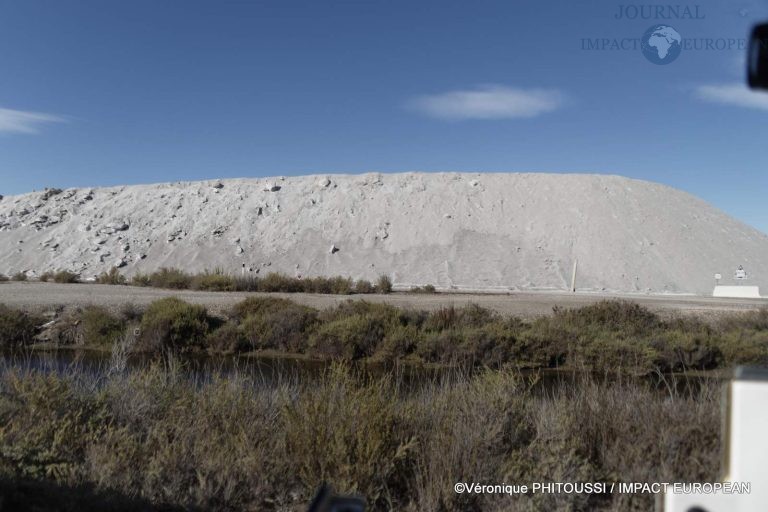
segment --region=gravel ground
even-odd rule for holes
[[[607,295],[536,292],[516,293],[506,295],[474,294],[447,294],[423,295],[400,293],[385,295],[356,295],[350,296],[307,294],[258,294],[242,292],[210,292],[89,284],[64,284],[29,282],[0,282],[0,302],[10,306],[39,311],[96,304],[116,311],[124,304],[143,306],[161,297],[175,296],[187,301],[204,305],[213,313],[219,313],[248,296],[257,295],[267,295],[288,298],[296,302],[318,308],[326,308],[348,299],[387,303],[396,306],[432,310],[451,305],[459,306],[472,303],[506,314],[528,317],[551,313],[553,307],[580,307],[608,297],[632,300],[660,313],[679,313],[709,315],[738,311],[753,310],[768,306],[768,299],[728,299],[693,296]]]

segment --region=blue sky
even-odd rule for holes
[[[610,173],[657,181],[688,191],[768,233],[768,96],[744,89],[743,50],[684,50],[676,61],[662,66],[648,62],[639,50],[585,50],[584,39],[637,39],[653,24],[668,24],[685,38],[745,39],[751,23],[768,18],[768,8],[758,2],[701,2],[672,4],[697,9],[704,19],[615,19],[620,5],[637,7],[648,3],[519,1],[486,2],[356,1],[195,2],[191,1],[0,1],[0,194],[14,194],[50,186],[92,186],[231,177],[379,171],[530,171]]]

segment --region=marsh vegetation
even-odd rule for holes
[[[719,449],[719,385],[656,389],[634,380],[599,381],[586,375],[578,382],[535,392],[535,378],[508,371],[454,372],[407,386],[395,372],[376,376],[336,363],[313,378],[260,379],[246,373],[230,372],[196,377],[174,358],[128,371],[117,361],[98,372],[84,372],[76,366],[52,371],[7,360],[0,376],[0,479],[7,505],[36,503],[45,510],[99,510],[107,503],[110,510],[304,510],[319,482],[328,482],[341,492],[365,495],[371,510],[649,510],[654,499],[651,495],[595,494],[536,494],[517,496],[455,494],[455,482],[612,481],[708,481],[717,477]]]
[[[118,341],[128,344],[131,351],[147,353],[253,354],[266,353],[351,362],[403,363],[440,366],[533,369],[565,369],[605,373],[646,374],[729,368],[737,364],[768,364],[768,310],[723,315],[712,319],[689,316],[662,317],[632,302],[604,301],[576,309],[556,309],[551,315],[527,319],[502,315],[478,306],[446,307],[429,312],[357,300],[347,301],[326,309],[316,309],[282,298],[252,295],[221,315],[213,316],[204,307],[172,297],[160,299],[142,309],[126,305],[118,313],[98,306],[69,309],[52,320],[7,307],[0,307],[0,343],[5,348],[37,347],[77,347],[108,350]]]
[[[222,316],[211,316],[204,307],[173,298],[160,299],[144,309],[128,306],[117,312],[96,306],[69,309],[54,320],[0,305],[0,342],[7,352],[0,373],[0,488],[9,503],[40,503],[41,509],[76,510],[100,509],[303,510],[320,482],[330,482],[338,491],[365,495],[372,510],[649,510],[651,495],[458,495],[452,490],[455,482],[512,483],[540,481],[707,481],[718,477],[720,380],[685,381],[669,373],[722,368],[741,363],[765,363],[768,357],[768,312],[762,311],[704,319],[689,317],[664,318],[634,303],[607,301],[576,309],[556,309],[550,316],[528,319],[504,316],[476,306],[419,311],[353,300],[321,311],[281,298],[258,296],[243,300]],[[265,374],[238,369],[238,363],[223,369],[191,367],[189,357],[209,357],[226,353],[236,363],[240,355],[287,354],[323,363],[315,371]],[[105,355],[108,365],[30,364],[44,346],[55,362],[58,348],[87,347]],[[574,377],[541,387],[542,372],[566,370]],[[441,369],[409,378],[403,368]],[[126,362],[143,353],[140,365]]]

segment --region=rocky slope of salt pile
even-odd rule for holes
[[[750,271],[751,283],[768,291],[768,236],[732,218],[694,196],[662,185],[614,176],[564,174],[376,173],[361,175],[331,175],[260,179],[240,179],[88,189],[49,190],[0,199],[0,273],[28,272],[31,277],[47,270],[70,269],[87,278],[117,265],[126,275],[172,266],[193,272],[219,268],[232,273],[277,271],[297,276],[338,275],[372,279],[381,274],[390,274],[396,285],[433,284],[440,288],[488,290],[531,289],[568,289],[574,260],[578,259],[577,285],[580,290],[665,293],[710,293],[717,271],[728,280],[738,264]]]

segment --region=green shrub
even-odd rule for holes
[[[137,273],[132,277],[131,281],[131,285],[135,286],[146,287],[152,286],[151,276],[147,274]]]
[[[245,351],[250,347],[249,342],[238,325],[234,322],[229,322],[225,323],[220,327],[209,332],[205,340],[205,346],[214,352],[227,354]]]
[[[79,473],[78,469],[85,459],[88,447],[99,438],[105,427],[104,402],[76,385],[76,378],[72,376],[59,376],[56,372],[42,373],[17,374],[3,374],[3,394],[24,399],[16,405],[6,399],[2,401],[4,415],[3,426],[0,430],[0,450],[5,479],[9,470],[18,482],[27,479],[64,484],[75,481]],[[61,502],[51,508],[41,507],[50,510],[68,510]],[[25,509],[40,498],[36,496],[25,504]]]
[[[325,356],[338,357],[349,360],[353,360],[372,356],[384,338],[387,328],[385,323],[381,319],[368,315],[357,314],[331,321],[320,326],[310,339],[310,346],[318,353]]]
[[[184,289],[189,288],[213,291],[241,291],[275,293],[310,293],[333,294],[374,293],[378,290],[370,282],[362,280],[356,282],[349,278],[339,276],[335,277],[317,277],[305,278],[291,277],[280,273],[272,272],[263,277],[251,274],[231,276],[226,274],[220,269],[196,275],[189,275],[177,269],[164,268],[149,275],[138,274],[133,277],[132,284],[138,286],[148,286],[178,289]]]
[[[189,275],[178,269],[164,267],[153,273],[148,276],[152,287],[175,289],[189,289],[193,278]]]
[[[111,345],[125,330],[125,322],[102,307],[96,306],[89,306],[84,308],[68,312],[56,320],[48,332],[51,341],[60,345]]]
[[[96,306],[91,306],[83,309],[80,315],[84,342],[89,345],[111,345],[125,332],[125,322],[102,307]]]
[[[330,288],[332,294],[343,295],[348,295],[353,293],[354,289],[354,281],[350,278],[346,278],[338,276],[329,279]]]
[[[235,291],[235,283],[233,277],[219,272],[215,272],[211,273],[207,272],[206,273],[199,275],[193,277],[191,281],[191,288],[194,289],[208,291]]]
[[[53,280],[57,283],[75,283],[79,282],[79,277],[77,274],[67,271],[58,271],[53,276]]]
[[[364,280],[359,280],[355,282],[354,289],[354,294],[371,294],[376,292],[376,288],[370,281]]]
[[[96,281],[99,284],[120,285],[124,285],[127,281],[125,277],[119,271],[117,267],[112,267],[108,272],[104,272],[97,276]]]
[[[273,297],[257,297],[249,297],[238,303],[233,306],[230,312],[230,316],[240,321],[244,320],[248,315],[259,315],[280,310],[294,306],[296,303],[291,300]]]
[[[419,338],[415,348],[415,353],[422,361],[434,363],[453,364],[461,362],[460,349],[465,340],[464,333],[456,329],[447,329],[449,330],[431,331],[427,331]]]
[[[258,291],[265,292],[275,292],[294,293],[304,291],[304,289],[302,281],[279,273],[269,273],[259,282]]]
[[[316,277],[312,278],[301,279],[302,291],[308,293],[329,294],[333,293],[332,287],[329,279],[321,277]]]
[[[578,337],[554,322],[551,317],[540,317],[522,326],[518,331],[519,341],[521,345],[521,359],[517,364],[530,367],[556,368],[564,365],[570,349],[578,344]]]
[[[768,331],[768,308],[761,308],[760,310],[734,314],[731,314],[719,319],[715,323],[714,328],[721,332],[727,331],[738,330]]]
[[[286,350],[290,352],[300,352],[306,350],[306,337],[317,321],[317,314],[314,309],[294,304],[291,306],[249,315],[244,319],[241,325],[241,331],[253,349],[275,349]]]
[[[17,348],[32,343],[37,332],[39,326],[44,323],[44,319],[36,315],[32,315],[0,304],[0,348]]]
[[[392,281],[390,277],[382,273],[377,280],[376,289],[378,293],[387,294],[392,292],[393,286]]]
[[[607,329],[611,331],[634,335],[646,333],[661,326],[662,322],[658,316],[646,308],[636,303],[622,300],[604,300],[576,309],[568,309],[554,308],[554,320],[558,321],[571,328],[583,329],[590,327],[598,327]]]
[[[141,307],[136,304],[132,303],[122,303],[119,308],[119,316],[127,322],[131,322],[140,321],[144,311]]]
[[[474,366],[480,366],[498,369],[510,364],[514,365],[526,356],[524,345],[518,341],[517,333],[510,323],[500,320],[487,323],[479,327],[469,328],[462,331],[462,338],[455,352],[455,361],[464,364]]]
[[[317,321],[317,313],[315,309],[299,305],[289,300],[269,297],[249,297],[234,306],[230,314],[232,318],[241,323],[241,332],[254,349],[265,349],[278,348],[295,352],[307,349],[305,340],[308,332],[313,328]]]
[[[433,285],[429,284],[422,286],[416,286],[411,288],[409,292],[414,293],[421,294],[419,293],[428,294],[432,294],[437,293],[436,289]]]
[[[21,271],[16,273],[10,278],[14,281],[23,282],[23,281],[27,281],[27,275],[25,272]]]
[[[453,306],[443,307],[430,313],[425,322],[425,328],[428,330],[437,331],[465,327],[479,327],[496,319],[497,315],[492,311],[474,304],[470,304],[461,308],[457,308]]]
[[[144,314],[141,321],[141,327],[140,344],[143,348],[151,350],[165,350],[180,351],[199,346],[207,334],[209,325],[206,310],[203,306],[190,304],[174,297],[170,297],[158,300],[149,305]]]
[[[319,316],[321,323],[310,340],[313,351],[322,355],[350,359],[375,356],[384,360],[392,360],[404,357],[412,352],[422,336],[421,328],[425,321],[427,314],[421,311],[405,310],[386,304],[369,302],[361,300],[348,300],[332,308],[322,311]]]
[[[259,291],[260,279],[257,275],[251,274],[246,274],[244,275],[237,275],[233,276],[234,287],[235,291],[241,291],[254,292]]]
[[[399,400],[399,394],[390,379],[379,379],[368,385],[360,385],[346,368],[334,367],[316,384],[306,389],[282,410],[280,422],[284,426],[285,452],[290,474],[296,475],[306,489],[316,488],[316,482],[333,482],[340,492],[354,492],[364,494],[370,510],[406,510],[412,508],[404,506],[408,500],[394,494],[407,494],[420,448],[420,433],[413,431],[413,409]],[[438,510],[414,506],[412,510]]]
[[[39,280],[42,282],[47,282],[53,279],[54,275],[55,274],[51,271],[47,271],[40,275]]]
[[[759,312],[740,314],[719,320],[715,326],[714,331],[710,337],[710,345],[714,345],[721,355],[719,365],[727,367],[739,364],[747,364],[764,366],[768,365],[768,332],[764,327],[763,320],[765,316],[765,309]]]
[[[409,314],[410,312],[388,304],[348,299],[338,304],[334,307],[323,310],[320,315],[321,320],[327,322],[346,318],[351,316],[360,315],[376,318],[387,324],[407,324],[409,320],[418,317]]]
[[[1,274],[0,272],[0,282],[5,282],[9,281],[9,277],[4,274]]]
[[[415,325],[404,325],[400,324],[388,328],[383,340],[378,345],[374,354],[375,358],[385,361],[392,361],[404,358],[412,354],[425,336],[421,330]]]

